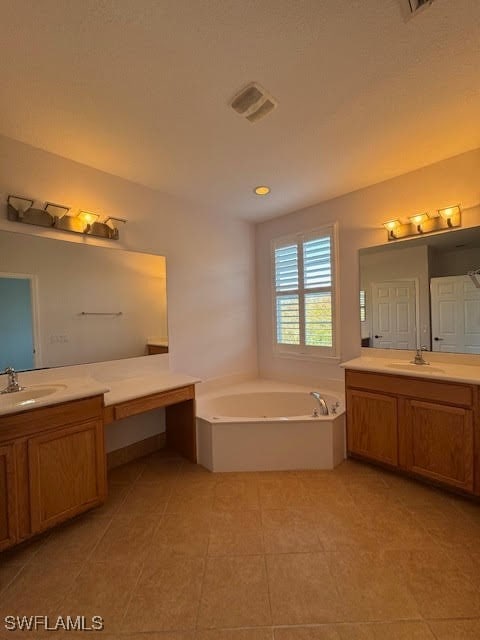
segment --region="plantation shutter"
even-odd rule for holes
[[[334,315],[333,229],[330,227],[305,234],[300,234],[275,241],[273,254],[275,305],[274,311],[276,343],[278,349],[300,354],[307,353],[314,355],[335,355]]]

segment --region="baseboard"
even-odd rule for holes
[[[154,452],[165,447],[166,443],[166,433],[161,433],[137,442],[136,442],[122,448],[107,453],[107,468],[112,469]]]

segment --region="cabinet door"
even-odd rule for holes
[[[0,551],[14,544],[17,538],[17,514],[16,481],[14,451],[14,445],[4,445],[0,447]]]
[[[405,405],[405,415],[402,420],[402,426],[405,430],[406,452],[406,468],[417,474],[469,491],[473,491],[473,417],[472,410],[416,400],[406,400]]]
[[[28,442],[29,473],[31,508],[32,533],[37,533],[103,502],[106,493],[105,458],[102,420],[93,420],[31,437]]]
[[[397,398],[381,394],[349,389],[347,393],[347,435],[348,451],[354,453],[395,466],[398,465],[397,403]]]

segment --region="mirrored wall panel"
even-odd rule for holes
[[[167,346],[166,258],[162,256],[134,252],[2,231],[0,235],[0,370],[12,365],[18,370],[78,364],[147,355],[147,343]]]
[[[387,349],[414,349],[422,345],[432,351],[480,354],[480,275],[473,274],[480,269],[480,226],[392,244],[363,249],[359,252],[360,282],[360,315],[362,346]]]

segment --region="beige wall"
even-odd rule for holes
[[[459,202],[463,209],[463,227],[480,225],[480,148],[384,182],[258,225],[256,231],[257,296],[258,315],[257,326],[259,363],[259,368],[261,376],[312,383],[323,378],[339,378],[343,374],[337,362],[329,360],[319,361],[291,359],[275,356],[272,349],[273,337],[270,252],[270,243],[273,238],[335,222],[339,224],[339,310],[340,350],[339,359],[344,361],[358,355],[360,351],[360,329],[358,305],[359,294],[358,277],[358,250],[363,247],[384,244],[386,240],[386,232],[381,225],[385,220],[398,217],[406,222],[408,217],[416,212],[431,211]]]
[[[24,195],[42,202],[47,200],[108,215],[127,218],[129,223],[120,229],[120,242],[87,240],[91,243],[164,255],[167,261],[168,315],[171,368],[206,379],[226,375],[256,371],[254,260],[253,228],[245,222],[228,220],[220,212],[203,211],[193,203],[183,201],[4,137],[0,137],[0,202],[5,202],[8,194]],[[0,229],[48,236],[74,242],[86,242],[82,236],[45,230],[7,221],[5,208],[0,210]]]

